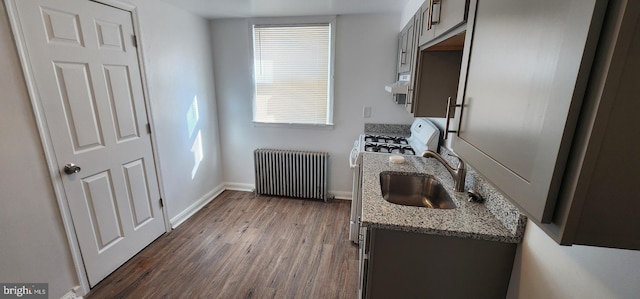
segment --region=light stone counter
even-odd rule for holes
[[[383,124],[365,123],[364,130],[365,134],[374,134],[389,135],[409,137],[411,134],[411,125],[397,124]]]
[[[520,242],[524,233],[525,216],[503,198],[496,199],[496,196],[485,196],[487,203],[475,203],[469,202],[466,193],[458,193],[453,191],[454,182],[448,171],[435,159],[416,156],[405,156],[406,161],[401,164],[389,163],[389,154],[363,153],[362,202],[362,212],[361,221],[363,226],[369,227],[448,236],[512,243]],[[406,206],[390,203],[383,199],[381,192],[379,174],[384,171],[428,173],[435,176],[444,186],[450,194],[456,205],[456,209],[433,209],[421,207]]]

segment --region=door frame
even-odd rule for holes
[[[5,6],[15,42],[29,96],[43,148],[51,181],[62,219],[77,277],[79,281],[79,288],[74,286],[73,290],[77,295],[85,296],[90,290],[88,279],[70,211],[55,153],[48,126],[45,119],[41,99],[37,89],[33,72],[32,63],[29,59],[25,36],[19,21],[16,2],[21,0],[4,0]],[[151,127],[151,144],[156,170],[156,174],[161,198],[165,199],[164,185],[162,181],[162,173],[158,153],[158,145],[156,141],[156,127],[154,123],[153,111],[150,99],[149,86],[147,80],[148,75],[146,65],[141,27],[138,7],[126,1],[118,0],[77,0],[81,1],[90,1],[120,9],[131,13],[134,32],[137,40],[137,45],[136,49],[140,71],[143,94],[148,123]],[[166,233],[172,229],[167,212],[167,203],[163,201],[162,213]]]

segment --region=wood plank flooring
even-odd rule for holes
[[[270,197],[256,197],[250,192],[226,191],[176,229],[162,236],[92,289],[86,298],[303,298],[357,298],[358,259],[357,246],[348,240],[348,229],[350,202],[337,200],[326,203],[321,201]]]

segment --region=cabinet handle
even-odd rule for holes
[[[421,20],[420,24],[419,22],[420,30],[419,36],[421,37],[425,34],[425,30],[428,30],[428,24],[429,10],[425,10],[423,11],[422,11],[420,16]]]
[[[437,24],[441,23],[440,22],[441,2],[441,0],[432,0],[431,5],[431,9],[430,7],[431,12],[430,25]]]
[[[401,65],[407,64],[406,63],[406,51],[401,51]]]
[[[447,107],[446,112],[446,122],[444,136],[444,140],[448,139],[448,134],[451,133],[456,133],[459,131],[455,130],[449,130],[449,126],[451,114],[452,111],[455,117],[455,109],[457,107],[462,107],[462,105],[460,104],[456,104],[452,105],[452,98],[448,97]],[[450,109],[453,107],[454,109]]]
[[[427,22],[426,21],[427,27],[427,31],[432,29],[432,22],[433,8],[434,4],[433,0],[430,0],[429,4]]]

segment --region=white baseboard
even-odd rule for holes
[[[63,295],[60,299],[81,299],[84,297],[79,295],[78,296],[79,289],[80,291],[80,286],[76,286],[73,288],[67,293]]]
[[[170,219],[172,229],[174,229],[184,222],[198,211],[207,204],[222,193],[225,189],[225,185],[221,184],[206,194],[191,205],[187,208],[177,215]]]
[[[243,191],[253,192],[255,188],[255,184],[238,183],[228,182],[223,183],[223,184],[226,190]]]
[[[335,199],[348,200],[352,200],[352,194],[351,192],[339,191],[329,191],[329,193],[334,195],[335,197]]]
[[[240,183],[228,182],[224,182],[223,184],[225,188],[225,190],[244,191],[253,192],[255,188],[255,184]],[[351,200],[352,198],[352,193],[348,191],[329,191],[329,195],[330,194],[334,195],[336,199],[347,200]]]

